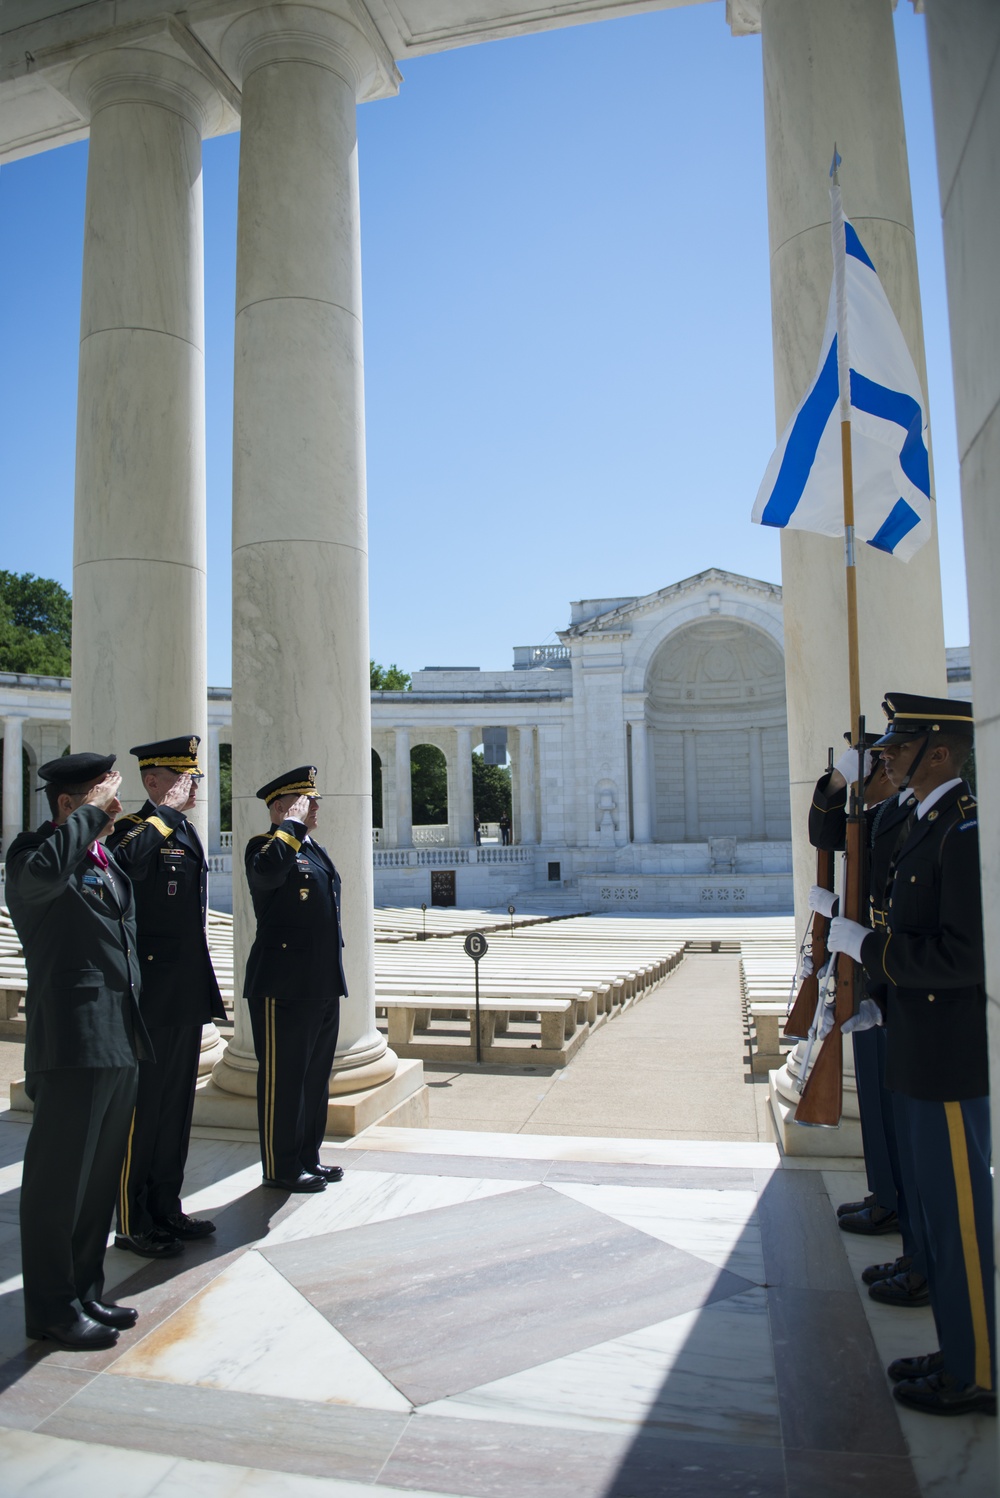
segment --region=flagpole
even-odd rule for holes
[[[850,719],[852,735],[857,739],[861,712],[859,644],[851,418],[850,371],[846,295],[846,239],[838,171],[841,160],[835,145],[831,169],[831,226],[837,315],[838,377],[840,407],[847,618]]]

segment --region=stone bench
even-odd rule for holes
[[[476,1046],[475,1027],[475,1000],[460,1003],[454,994],[430,1000],[426,995],[403,997],[376,993],[376,1008],[383,1008],[387,1013],[389,1045],[401,1056],[416,1055],[426,1060],[453,1061],[474,1058]],[[576,1000],[572,998],[521,998],[520,1003],[530,1005],[526,1012],[538,1015],[540,1023],[540,1044],[531,1047],[497,1044],[497,1019],[509,1020],[512,1012],[511,999],[481,997],[479,1038],[484,1061],[493,1063],[522,1064],[529,1058],[533,1064],[565,1065],[586,1038],[588,1027],[576,1024]],[[433,1014],[451,1016],[457,1013],[468,1019],[470,1033],[467,1047],[429,1037],[417,1040],[415,1030],[428,1025]]]

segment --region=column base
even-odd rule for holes
[[[863,1147],[855,1078],[845,1065],[843,1092],[843,1110],[840,1125],[831,1128],[800,1125],[793,1120],[800,1096],[797,1087],[799,1071],[800,1046],[789,1054],[784,1066],[768,1072],[768,1099],[772,1122],[778,1142],[784,1153],[790,1156],[846,1159],[863,1158]]]
[[[198,1077],[202,1078],[210,1074],[215,1066],[222,1058],[226,1050],[226,1046],[214,1022],[210,1021],[203,1029],[198,1068]]]
[[[422,1061],[400,1060],[393,1056],[391,1074],[378,1081],[363,1073],[374,1072],[374,1067],[359,1068],[354,1075],[359,1085],[348,1091],[343,1088],[346,1077],[334,1077],[331,1087],[340,1082],[340,1090],[332,1093],[328,1107],[326,1138],[353,1137],[376,1123],[418,1128],[429,1126],[429,1094],[424,1082]],[[200,1079],[195,1097],[193,1124],[197,1134],[223,1133],[227,1136],[256,1141],[258,1137],[255,1091],[251,1096],[220,1087],[213,1076]],[[250,1074],[243,1072],[235,1074],[243,1078]]]

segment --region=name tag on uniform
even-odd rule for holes
[[[183,863],[185,855],[185,850],[181,848],[165,847],[160,849],[160,854],[165,863],[169,867],[178,866]]]
[[[90,892],[96,894],[102,901],[105,896],[105,886],[99,874],[87,874],[83,876],[83,884]]]

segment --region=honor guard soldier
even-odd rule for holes
[[[203,1238],[214,1231],[213,1223],[185,1215],[180,1204],[204,1024],[226,1018],[207,943],[207,861],[199,836],[185,814],[195,805],[197,783],[202,777],[197,759],[198,735],[187,736],[134,747],[148,799],[139,812],[119,819],[108,843],[133,882],[136,901],[144,1019],[151,1035],[156,1059],[140,1067],[136,1106],[121,1172],[116,1245],[147,1258],[169,1258],[181,1253],[184,1240]]]
[[[141,980],[136,948],[135,905],[131,886],[99,841],[121,809],[114,755],[78,753],[49,762],[39,770],[53,818],[36,831],[19,834],[6,857],[6,896],[27,965],[25,1089],[35,1108],[24,1156],[20,1217],[26,1334],[81,1351],[108,1347],[139,1318],[137,1311],[104,1300],[104,1256],[136,1090],[137,1062],[152,1052],[137,1003]]]
[[[326,1127],[330,1077],[339,1030],[339,1001],[347,992],[343,966],[340,909],[341,879],[325,850],[314,840],[319,802],[315,766],[302,766],[277,777],[257,792],[270,812],[270,832],[251,838],[245,850],[245,867],[257,922],[256,937],[247,964],[244,994],[248,1001],[258,1065],[257,1085],[258,1115],[264,1185],[296,1192],[316,1192],[343,1176],[341,1167],[322,1165],[319,1154]]]
[[[885,1086],[886,1033],[871,1004],[885,1008],[886,986],[866,978],[865,992],[870,1002],[864,1010],[873,1023],[857,1020],[851,1024],[864,1155],[871,1198],[838,1207],[838,1224],[843,1231],[873,1235],[899,1231],[904,1253],[894,1261],[872,1265],[861,1272],[872,1299],[909,1308],[929,1303],[919,1211],[912,1210],[916,1185],[908,1176],[909,1150],[899,1148],[899,1135],[906,1127],[902,1100]],[[880,775],[882,798],[866,807],[866,845],[869,853],[868,884],[871,926],[886,926],[887,885],[897,844],[908,829],[910,816],[917,804],[906,775],[896,788],[887,779],[877,758],[873,768],[871,751],[879,736],[867,735],[863,775],[869,788]],[[851,749],[817,782],[809,815],[809,841],[818,848],[841,852],[845,848],[847,824],[846,806],[848,779],[856,778],[857,750]],[[837,898],[831,891],[814,886],[810,892],[810,908],[828,917],[837,909]]]
[[[932,1414],[995,1413],[994,1261],[986,1002],[977,810],[961,771],[972,749],[973,717],[971,703],[892,693],[884,703],[891,722],[879,744],[888,779],[899,790],[907,781],[917,803],[892,855],[884,923],[867,927],[839,917],[831,922],[829,948],[850,954],[886,992],[886,1085],[902,1098],[907,1128],[900,1148],[908,1148],[923,1226],[930,1296],[941,1350],[889,1364],[896,1399],[908,1406]]]

